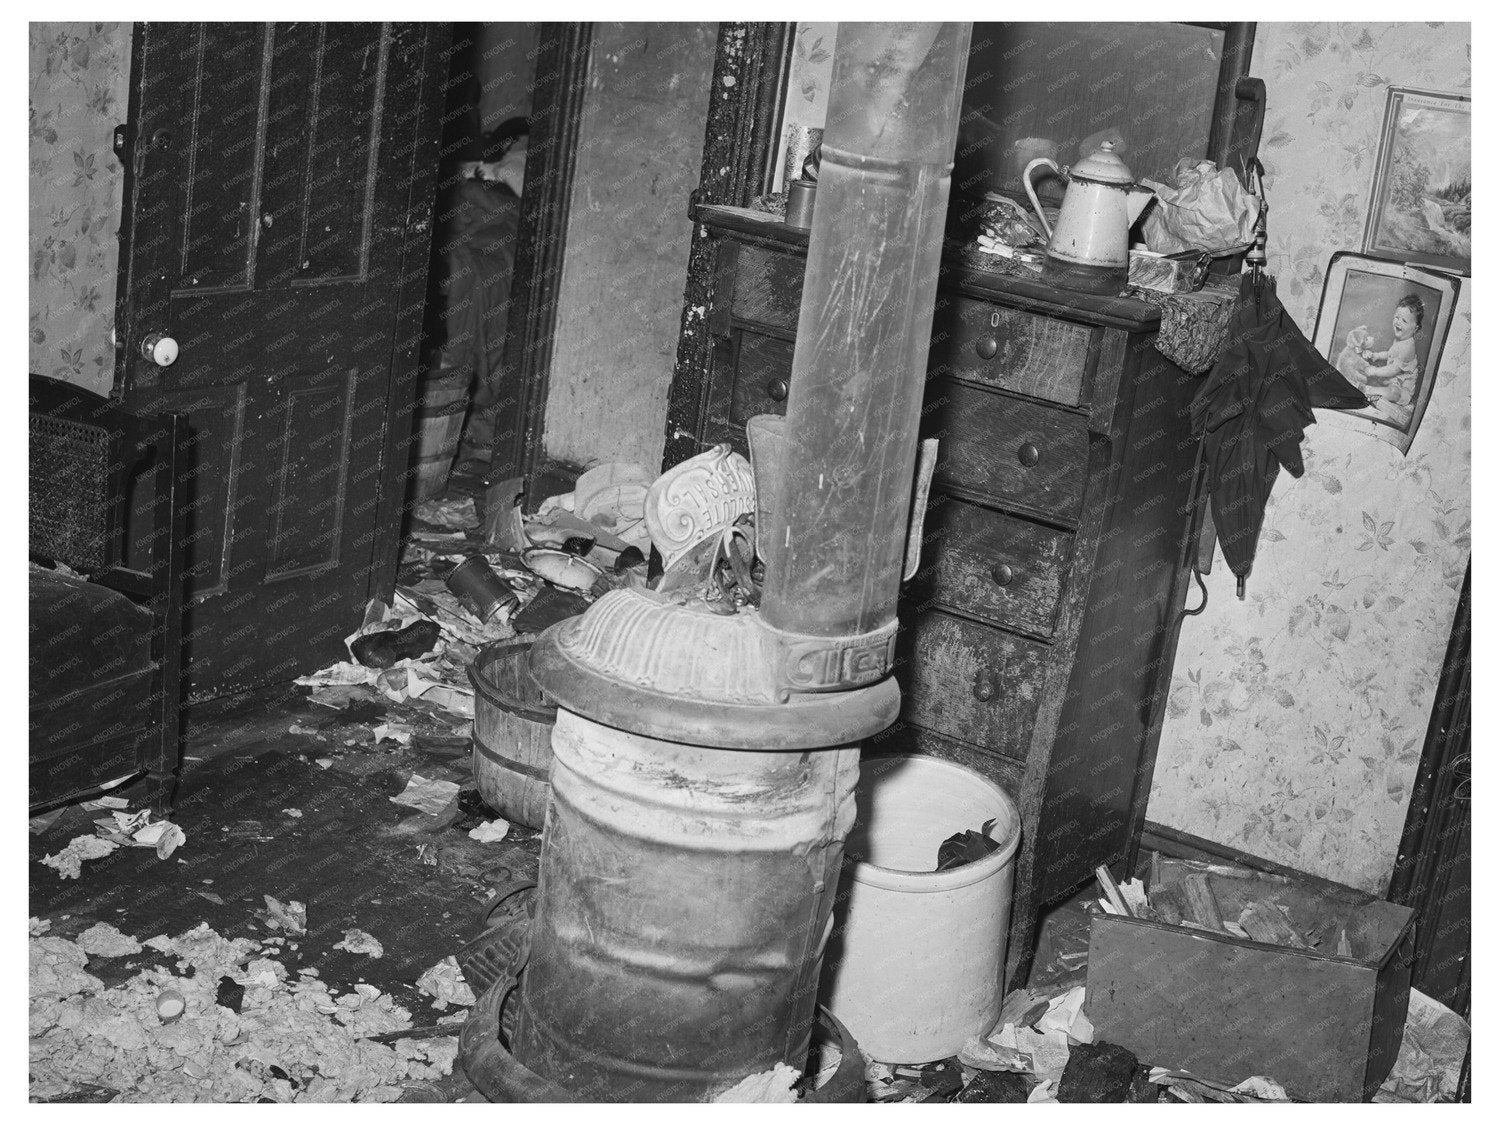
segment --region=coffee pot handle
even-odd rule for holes
[[[1048,157],[1041,157],[1031,161],[1025,168],[1022,175],[1023,185],[1035,211],[1049,239],[1053,236],[1053,229],[1046,216],[1032,184],[1032,173],[1037,167],[1045,165],[1051,168],[1054,174],[1062,177],[1062,172],[1055,160]]]

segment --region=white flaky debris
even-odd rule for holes
[[[343,939],[332,948],[359,954],[365,954],[377,959],[383,956],[383,946],[378,940],[365,931],[356,928],[352,928],[345,931]]]
[[[467,834],[470,838],[482,843],[499,842],[505,838],[510,826],[509,822],[501,818],[496,818],[495,820],[483,823],[470,830]]]
[[[281,929],[294,936],[304,934],[306,930],[306,905],[294,900],[283,903],[269,895],[262,895],[266,904],[267,924],[274,929]]]
[[[129,936],[124,934],[115,927],[107,923],[100,922],[79,934],[77,944],[87,955],[109,958],[131,955],[140,952],[143,948],[140,942]]]
[[[90,1086],[116,1090],[120,1102],[391,1102],[399,1098],[403,1082],[435,1080],[451,1072],[458,1045],[455,1038],[398,1040],[393,1047],[366,1038],[409,1029],[411,1014],[373,986],[362,984],[338,996],[308,970],[291,980],[284,966],[260,954],[261,943],[247,939],[225,939],[204,925],[174,938],[158,936],[143,943],[177,958],[178,972],[154,966],[112,989],[83,970],[89,956],[79,943],[48,935],[30,937],[30,1095],[33,1100],[58,1099]],[[218,981],[226,975],[246,985],[239,1014],[216,1004]],[[182,995],[185,1009],[180,1018],[164,1025],[157,1011],[157,998],[168,990]]]
[[[60,878],[78,878],[81,872],[82,861],[101,858],[112,853],[119,845],[92,835],[75,837],[58,854],[44,856],[42,863],[57,870]]]
[[[470,1006],[475,1003],[475,997],[469,985],[464,981],[455,957],[451,955],[425,971],[417,982],[419,990],[436,998],[431,1006],[440,1011],[445,1010],[448,1005]]]
[[[779,1062],[772,1070],[748,1076],[731,1088],[715,1097],[715,1103],[767,1103],[786,1104],[798,1102],[798,1098],[792,1087],[800,1079],[800,1072],[783,1062]]]

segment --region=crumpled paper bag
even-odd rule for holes
[[[1148,211],[1142,229],[1147,248],[1157,253],[1170,254],[1196,249],[1213,252],[1252,243],[1260,206],[1259,199],[1244,189],[1235,173],[1229,168],[1220,169],[1213,161],[1182,158],[1176,165],[1172,186],[1145,179],[1141,182],[1155,192],[1159,204]]]

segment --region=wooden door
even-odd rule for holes
[[[330,24],[137,24],[131,91],[131,129],[119,324],[124,397],[134,405],[187,413],[194,461],[187,559],[186,667],[190,693],[199,698],[289,679],[345,657],[341,639],[358,626],[365,599],[392,584],[408,453],[437,149],[444,25]],[[180,356],[161,367],[141,347],[155,333],[175,340]]]

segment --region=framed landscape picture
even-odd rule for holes
[[[1360,410],[1317,410],[1317,421],[1357,429],[1408,452],[1430,399],[1461,283],[1455,276],[1341,251],[1330,262],[1313,338],[1314,347],[1371,400],[1371,406]]]
[[[1467,96],[1393,87],[1389,90],[1363,243],[1365,254],[1466,274],[1470,273],[1472,168],[1471,157],[1471,100]]]

